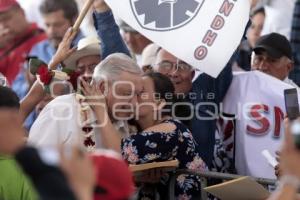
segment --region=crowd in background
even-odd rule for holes
[[[172,172],[156,169],[148,171],[136,178],[128,168],[129,164],[135,165],[156,162],[179,160],[179,169],[195,170],[195,172],[218,171],[226,165],[226,172],[235,173],[234,163],[217,165],[216,159],[216,134],[218,123],[216,119],[206,119],[210,113],[214,113],[215,107],[207,105],[197,108],[198,103],[213,103],[218,109],[232,83],[233,72],[258,70],[298,89],[300,84],[300,0],[252,0],[250,18],[241,43],[217,78],[202,73],[144,36],[115,16],[104,0],[95,0],[79,31],[72,28],[85,1],[81,0],[0,0],[0,199],[8,200],[55,199],[102,199],[113,200],[136,199],[166,199],[168,186]],[[278,164],[274,170],[280,184],[268,199],[297,199],[297,194],[300,184],[300,153],[290,132],[290,121],[285,119],[285,135],[282,149],[278,149]],[[182,174],[176,178],[175,191],[176,199],[201,199],[201,177],[196,175]]]

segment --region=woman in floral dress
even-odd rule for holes
[[[168,126],[175,126],[175,130],[166,132],[162,131],[143,131],[122,140],[122,156],[131,164],[138,164],[171,160],[177,159],[179,162],[179,169],[189,169],[198,171],[202,171],[206,168],[204,163],[195,151],[195,144],[192,136],[190,132],[180,121],[169,119],[160,123],[164,123]],[[181,175],[177,178],[177,182],[175,192],[177,199],[192,199],[192,197],[200,195],[200,181],[199,177],[188,175]]]

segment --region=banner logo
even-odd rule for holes
[[[167,31],[177,29],[184,26],[193,20],[197,15],[205,0],[130,0],[131,9],[137,21],[141,27],[148,30],[157,31]]]

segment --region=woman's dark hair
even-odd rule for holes
[[[152,79],[154,84],[154,88],[156,95],[157,98],[164,99],[167,103],[163,109],[164,110],[166,110],[161,113],[162,118],[164,116],[172,116],[172,105],[174,101],[175,97],[175,89],[173,84],[170,79],[166,76],[160,73],[156,72],[151,72],[143,75],[144,77],[148,77]],[[141,132],[142,130],[138,123],[137,123],[136,119],[132,119],[128,121],[129,125],[135,126],[137,128],[137,132]]]
[[[40,6],[40,12],[44,15],[52,13],[57,11],[62,10],[64,14],[64,17],[70,21],[71,23],[78,15],[78,8],[76,2],[73,0],[44,0],[42,4]]]
[[[160,73],[156,72],[151,72],[144,75],[145,76],[150,78],[153,80],[155,93],[155,97],[159,99],[164,99],[166,102],[167,103],[163,109],[166,110],[166,111],[162,113],[162,116],[169,115],[171,115],[172,111],[172,103],[173,105],[175,94],[174,96],[175,90],[174,85],[168,77]]]
[[[9,88],[8,87],[0,86],[0,109],[3,108],[14,108],[19,109],[20,105],[19,103],[19,99],[15,92]]]
[[[265,11],[264,7],[260,7],[252,11],[251,16],[252,17],[253,17],[258,14],[260,13],[264,15],[265,15]]]

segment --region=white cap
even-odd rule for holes
[[[150,44],[146,47],[144,49],[142,53],[142,60],[141,65],[142,67],[151,65],[151,67],[154,63],[156,59],[156,55],[159,48],[161,48],[157,45],[153,43],[151,44]]]

